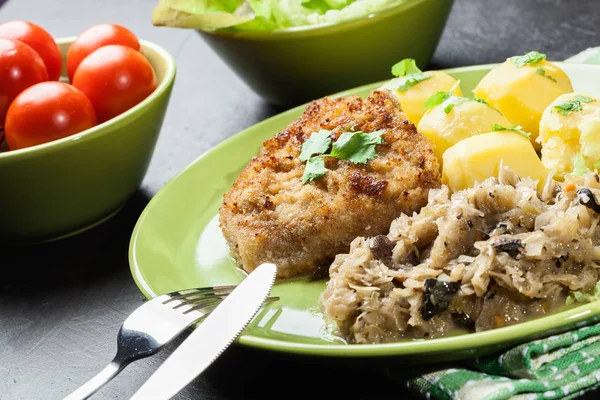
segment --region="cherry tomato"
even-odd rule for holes
[[[16,20],[0,24],[0,38],[18,40],[28,45],[39,54],[43,61],[47,70],[49,80],[58,80],[62,69],[62,57],[59,49],[52,36],[45,30],[39,26],[27,21]]]
[[[80,90],[89,98],[93,105],[99,122],[103,122],[124,112],[139,103],[154,91],[157,85],[154,71],[151,65],[141,53],[125,46],[117,45],[108,45],[98,49],[85,58],[78,67],[73,80],[73,85]]]
[[[6,117],[5,134],[9,149],[13,150],[25,148],[63,138],[88,129],[96,125],[96,117],[92,104],[83,93],[71,85],[61,82],[49,81],[37,84],[25,90],[15,98],[9,109]]]
[[[8,39],[0,38],[0,126],[4,125],[6,113],[11,103],[15,97],[25,89],[37,83],[48,80],[48,75],[42,59],[31,47],[19,41]]]
[[[67,56],[67,75],[72,82],[76,70],[83,59],[97,49],[106,45],[121,45],[140,51],[140,44],[136,35],[126,28],[122,26],[114,24],[100,24],[91,27],[81,33],[70,47]]]

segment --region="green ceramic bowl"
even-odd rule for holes
[[[408,0],[399,5],[365,17],[327,26],[290,28],[271,32],[231,32],[227,31],[209,32],[199,31],[201,36],[241,79],[247,83],[255,92],[271,103],[284,107],[293,106],[352,87],[390,78],[390,67],[403,58],[412,57],[423,68],[427,65],[437,46],[454,0]]]
[[[159,86],[148,98],[124,113],[106,122],[78,134],[52,142],[24,149],[0,153],[0,241],[5,242],[34,242],[54,239],[80,231],[99,223],[119,210],[140,185],[151,159],[167,107],[176,72],[175,61],[167,51],[158,45],[145,41],[141,41],[143,52],[154,68]],[[76,38],[66,38],[57,41],[64,58],[70,45]]]

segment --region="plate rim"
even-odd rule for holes
[[[242,333],[236,340],[238,344],[259,349],[302,355],[350,358],[355,357],[390,357],[424,355],[435,355],[473,350],[490,346],[502,346],[517,342],[523,336],[539,338],[565,331],[573,325],[578,326],[587,325],[587,321],[598,318],[600,314],[600,299],[562,311],[528,321],[505,327],[481,332],[431,339],[410,340],[380,344],[311,344],[294,342]],[[307,102],[277,114],[250,126],[222,141],[199,156],[167,182],[150,200],[138,218],[131,234],[128,255],[131,274],[137,287],[148,300],[158,296],[144,279],[136,257],[136,243],[145,220],[156,202],[168,192],[171,185],[196,164],[213,152],[219,151],[223,147],[236,140],[248,129],[260,129],[262,125],[267,125],[274,119],[279,119],[302,110],[312,102]],[[373,89],[389,81],[388,79],[363,85],[325,96],[330,98],[351,95],[359,91]],[[489,69],[502,63],[487,63],[439,70],[449,73],[458,73]],[[600,70],[600,65],[583,64],[560,61],[550,61],[560,66],[566,64],[575,65],[579,68]]]

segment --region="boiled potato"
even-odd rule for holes
[[[489,105],[473,100],[461,97],[456,99],[458,103],[448,110],[444,103],[431,108],[425,112],[418,125],[418,131],[425,135],[434,146],[434,152],[441,163],[442,161],[442,155],[447,149],[462,140],[471,136],[491,131],[495,123],[506,127],[512,124],[498,111]]]
[[[595,164],[600,160],[600,101],[586,94],[568,93],[558,97],[546,108],[541,117],[538,140],[541,144],[542,162],[547,170],[554,170],[554,178],[563,179],[565,175],[572,172],[574,168],[574,160],[577,154],[582,154],[586,167],[593,169]]]
[[[397,97],[401,107],[408,118],[416,127],[425,111],[422,107],[423,103],[433,95],[438,92],[446,92],[451,91],[453,95],[462,96],[458,81],[450,75],[442,71],[425,71],[424,74],[432,76],[403,91],[398,90],[395,86],[399,78],[391,80],[385,87],[393,91]]]
[[[489,177],[498,176],[500,164],[511,167],[518,176],[523,177],[527,176],[538,181],[538,189],[542,187],[547,175],[547,172],[528,138],[514,131],[496,131],[473,136],[459,142],[444,152],[443,159],[442,180],[452,191],[456,191],[472,187],[478,182],[482,182]]]
[[[535,141],[538,135],[540,120],[543,112],[550,103],[559,96],[573,91],[571,81],[564,71],[554,64],[545,60],[545,55],[540,55],[544,58],[540,61],[519,66],[514,61],[517,57],[510,58],[500,65],[492,69],[479,83],[473,91],[474,95],[485,100],[505,115],[513,124],[522,126],[525,131],[531,133],[531,139],[535,148],[539,149],[539,143]]]

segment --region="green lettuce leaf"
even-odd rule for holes
[[[154,9],[152,15],[152,25],[205,30],[207,31],[230,27],[243,24],[253,20],[253,15],[237,15],[226,12],[211,12],[195,14],[184,11],[177,8],[170,7],[168,3],[175,2],[178,0],[162,0]]]
[[[157,26],[166,26],[214,31],[220,29],[238,30],[243,31],[252,30],[261,31],[298,26],[336,23],[348,19],[368,14],[409,0],[254,0],[160,0],[153,12],[152,23]]]
[[[161,3],[172,9],[190,14],[196,14],[216,12],[234,13],[242,4],[244,0],[162,0]]]

